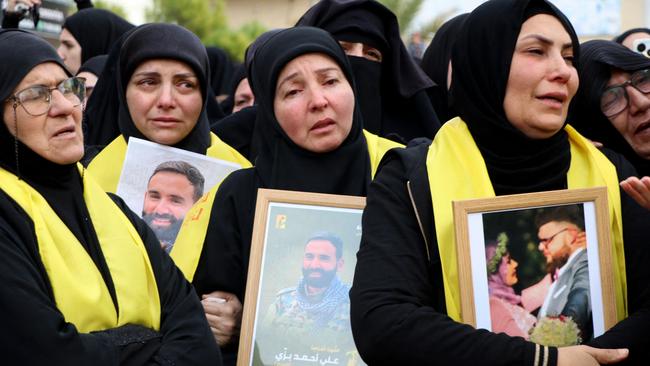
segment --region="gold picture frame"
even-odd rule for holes
[[[616,323],[616,306],[612,266],[612,250],[610,240],[610,226],[607,191],[604,187],[501,196],[453,202],[462,321],[475,327],[527,338],[536,341],[549,329],[548,320],[564,326],[570,306],[555,303],[562,301],[578,301],[570,295],[583,293],[580,315],[571,316],[569,323],[574,320],[579,329],[577,343],[584,342],[603,333]],[[548,216],[561,211],[570,211],[583,218],[582,228],[563,219],[550,220]],[[577,281],[587,282],[585,271],[588,272],[588,289],[576,285]],[[585,266],[576,271],[577,255]],[[545,215],[547,220],[546,227],[540,218]],[[589,314],[591,320],[585,321],[584,314]],[[587,304],[584,303],[584,294],[588,294]],[[542,318],[546,330],[541,329]],[[535,217],[540,223],[530,222]]]
[[[351,283],[361,234],[361,215],[365,206],[365,197],[359,197],[288,191],[259,189],[256,208],[237,362],[237,366],[266,365],[339,364],[351,364],[363,365],[352,340],[349,322],[349,298],[347,292]],[[307,277],[312,281],[323,280],[333,271],[325,271],[327,263],[315,270],[304,258],[328,258],[322,254],[314,254],[309,252],[315,236],[330,235],[321,233],[333,233],[343,243],[331,253],[336,253],[334,274],[322,296],[331,300],[335,283],[340,302],[334,310],[330,307],[328,317],[305,316],[297,302],[307,297],[299,294],[299,289],[304,288],[303,294],[309,291]],[[310,311],[317,315],[316,304]],[[347,304],[344,303],[343,296],[347,297]],[[293,321],[299,321],[295,327]]]

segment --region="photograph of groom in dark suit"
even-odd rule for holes
[[[543,210],[537,215],[536,222],[538,229],[538,248],[546,259],[547,270],[553,280],[541,308],[538,313],[538,319],[545,317],[558,317],[563,316],[570,317],[578,326],[581,332],[581,337],[583,342],[592,338],[593,332],[593,326],[590,295],[588,262],[586,237],[584,229],[584,210],[581,204],[555,207]]]

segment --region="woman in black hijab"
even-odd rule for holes
[[[211,125],[211,130],[239,152],[251,161],[255,161],[257,155],[259,143],[259,137],[253,134],[260,131],[255,130],[255,125],[257,110],[257,105],[253,105],[231,114]],[[247,73],[256,50],[260,45],[265,43],[268,39],[283,29],[272,29],[262,34],[251,43],[247,49],[245,55],[245,61],[241,68],[241,77],[246,79],[250,90],[250,84]],[[232,82],[236,81],[240,84],[242,79],[238,81],[238,74]]]
[[[185,221],[172,252],[172,257],[204,298],[203,302],[212,328],[220,330],[226,322],[237,329],[241,320],[225,317],[218,307],[227,305],[212,303],[208,297],[220,297],[228,300],[226,304],[237,303],[244,297],[256,199],[258,188],[266,188],[360,196],[364,196],[379,159],[389,149],[400,145],[363,131],[361,115],[355,102],[352,71],[344,52],[335,40],[325,31],[310,27],[298,27],[275,32],[256,48],[248,73],[258,104],[255,128],[261,139],[255,167],[234,172],[216,189],[207,194],[208,199],[194,206],[187,217],[196,212],[210,212],[209,220]],[[237,349],[236,341],[223,347],[225,364],[234,363]],[[330,70],[325,73],[297,68],[296,63],[315,59],[320,68]],[[295,70],[298,76],[284,83],[284,74]],[[200,247],[187,238],[205,238]],[[194,260],[184,260],[176,250],[182,250]],[[230,334],[220,344],[230,342]],[[194,262],[193,266],[181,264]]]
[[[92,57],[88,60],[82,65],[77,73],[77,76],[85,79],[86,95],[86,102],[91,95],[100,75],[101,75],[107,60],[108,56],[106,55],[100,55]]]
[[[587,138],[602,143],[604,147],[623,154],[634,166],[639,174],[643,176],[650,175],[650,139],[644,133],[650,123],[650,63],[650,59],[638,54],[615,42],[602,40],[592,40],[581,45],[581,67],[579,71],[581,86],[571,106],[569,121]],[[610,89],[615,86],[634,78],[634,84],[622,88]]]
[[[432,103],[439,120],[443,123],[458,115],[449,107],[448,89],[450,85],[451,69],[451,49],[456,36],[462,27],[464,19],[469,15],[466,13],[457,16],[446,22],[437,30],[433,39],[424,54],[421,64],[422,69],[431,79],[436,85],[429,89]]]
[[[254,104],[254,96],[250,87],[246,73],[246,69],[245,64],[240,64],[235,69],[229,82],[227,93],[227,97],[220,105],[223,111],[228,115],[239,111]]]
[[[143,25],[129,32],[123,41],[117,57],[109,55],[116,62],[114,75],[102,74],[103,79],[114,82],[119,103],[109,108],[117,108],[117,123],[120,135],[113,137],[111,142],[89,163],[88,168],[108,192],[115,192],[124,158],[129,137],[135,137],[232,162],[248,168],[251,164],[236,151],[210,132],[206,108],[208,98],[209,64],[205,48],[196,35],[184,28],[171,24],[154,23]],[[115,123],[93,114],[88,123],[101,125]],[[164,87],[167,91],[167,82],[170,87],[169,94],[158,91]],[[173,125],[168,124],[170,117],[174,121]],[[102,102],[93,98],[89,102]]]
[[[111,12],[106,10],[92,8],[82,10],[72,15],[66,19],[63,25],[63,29],[59,37],[60,44],[58,52],[68,68],[72,73],[77,73],[80,66],[92,57],[99,55],[106,54],[110,51],[111,47],[120,37],[120,36],[134,27],[131,23]]]
[[[0,98],[3,102],[0,132],[0,243],[2,250],[0,269],[3,325],[0,335],[6,360],[23,364],[92,365],[198,364],[211,365],[220,364],[219,351],[215,346],[193,290],[168,257],[161,251],[157,240],[145,223],[133,214],[119,198],[107,195],[77,162],[83,156],[83,139],[81,129],[83,83],[69,73],[54,49],[45,41],[23,30],[0,31]]]
[[[615,284],[619,323],[603,335],[589,342],[590,346],[604,348],[629,348],[630,362],[647,363],[648,295],[650,250],[646,244],[650,214],[636,204],[618,188],[618,177],[629,175],[629,167],[614,158],[614,165],[588,141],[565,123],[570,101],[578,86],[577,72],[580,62],[577,36],[567,18],[549,2],[542,0],[490,0],[475,9],[467,18],[452,48],[453,75],[451,84],[452,106],[460,116],[445,123],[431,143],[389,153],[369,189],[362,225],[363,231],[353,286],[350,292],[352,328],[356,344],[364,361],[372,365],[413,364],[448,364],[479,365],[594,365],[613,355],[616,360],[623,358],[627,352],[606,352],[583,346],[560,348],[543,346],[503,334],[496,334],[461,323],[459,280],[452,207],[452,201],[551,190],[605,186],[608,192],[612,249],[615,265],[612,274]],[[565,232],[557,237],[575,235]]]
[[[582,66],[579,73],[582,85],[572,103],[569,120],[586,137],[603,145],[605,149],[610,149],[622,154],[634,167],[638,176],[650,176],[650,139],[647,135],[650,124],[650,59],[638,54],[615,42],[602,40],[592,40],[581,45]],[[635,177],[628,177],[621,185],[630,195],[637,198],[638,202],[650,208],[649,178],[639,179]]]
[[[210,85],[216,96],[219,96],[227,94],[230,81],[234,72],[235,66],[226,52],[218,47],[206,47],[208,55],[211,73]]]
[[[416,64],[406,49],[400,37],[399,28],[395,15],[379,2],[372,0],[322,0],[308,10],[298,22],[296,26],[313,26],[326,30],[338,41],[343,43],[345,48],[358,42],[381,52],[378,59],[376,55],[352,56],[347,50],[353,70],[358,93],[358,98],[364,121],[364,129],[384,137],[392,135],[407,142],[416,137],[433,138],[440,124],[425,90],[432,87],[433,83]]]

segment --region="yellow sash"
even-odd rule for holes
[[[187,280],[191,282],[193,280],[207,232],[214,200],[219,185],[217,185],[201,198],[188,212],[185,218],[170,254],[175,263],[181,270],[184,274]],[[379,164],[384,154],[389,150],[396,147],[403,147],[403,145],[378,136],[364,130],[364,136],[366,139],[371,167],[371,176],[374,177]]]
[[[95,264],[82,245],[52,209],[40,193],[8,171],[0,168],[0,188],[19,204],[33,221],[40,255],[52,287],[57,308],[61,311],[66,321],[75,325],[79,332],[85,333],[117,327],[127,324],[137,324],[159,331],[161,314],[158,288],[146,249],[138,233],[126,216],[97,183],[86,174],[83,179],[85,201],[114,285],[119,309],[117,313],[106,284]]]
[[[113,193],[116,192],[126,154],[127,144],[123,136],[121,134],[102,150],[91,162],[88,166],[88,170],[105,191]],[[206,150],[206,155],[218,159],[238,164],[243,168],[252,167],[251,163],[233,148],[218,138],[215,134],[211,133],[211,146]]]
[[[495,195],[484,161],[465,123],[458,117],[444,124],[437,134],[429,149],[426,163],[432,198],[434,217],[442,270],[447,313],[454,320],[461,321],[460,298],[456,249],[452,207],[452,201],[469,199],[494,197]],[[615,167],[593,145],[574,130],[568,124],[565,128],[569,138],[571,151],[571,162],[567,177],[568,188],[583,188],[601,186],[607,186],[610,215],[611,237],[618,319],[623,319],[627,314],[625,268],[622,233],[622,222],[619,187]]]

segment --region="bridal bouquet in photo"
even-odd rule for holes
[[[581,343],[580,331],[577,325],[572,319],[573,318],[560,315],[557,317],[545,317],[539,320],[531,332],[529,341],[542,345],[559,347],[577,345]]]

